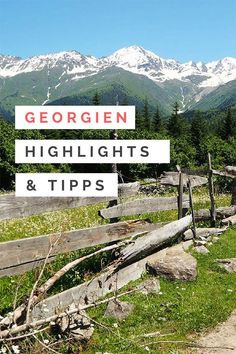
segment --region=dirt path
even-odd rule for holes
[[[236,310],[231,315],[227,321],[219,325],[211,332],[203,336],[199,339],[198,344],[209,348],[199,348],[197,351],[198,354],[211,354],[215,353],[220,354],[236,354]]]

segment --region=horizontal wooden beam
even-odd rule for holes
[[[124,238],[133,236],[145,232],[150,231],[159,226],[152,224],[144,220],[134,220],[132,221],[127,221],[90,228],[82,229],[47,235],[16,240],[0,243],[0,277],[24,273],[42,264],[47,256],[52,245],[53,245],[48,262],[52,261],[56,255],[61,254],[80,249],[116,241]]]
[[[166,185],[175,186],[175,187],[179,186],[179,172],[164,172],[164,173],[160,178],[160,182],[162,185]],[[196,187],[201,186],[207,184],[207,178],[196,175],[190,175],[183,173],[183,186],[186,187],[189,179],[191,181],[191,185],[192,187]]]
[[[106,219],[109,218],[124,216],[133,215],[139,215],[145,213],[160,211],[177,209],[178,207],[177,197],[160,197],[158,198],[148,198],[136,200],[130,202],[119,204],[116,206],[100,210],[99,213],[100,216]],[[189,198],[186,194],[183,197],[183,208],[189,208]]]
[[[216,218],[219,219],[223,219],[232,216],[236,214],[236,204],[235,206],[223,207],[217,208],[216,211]],[[209,220],[211,217],[211,213],[209,209],[201,209],[196,211],[195,212],[195,217],[196,221],[200,221]]]
[[[232,175],[234,175],[236,178],[236,167],[234,166],[226,166],[225,169],[225,171]]]
[[[226,177],[234,179],[236,178],[236,175],[234,175],[226,171],[222,170],[215,170],[213,169],[212,171],[213,175],[222,176],[222,177]]]
[[[9,219],[25,217],[39,214],[47,212],[61,210],[71,208],[77,208],[83,206],[100,203],[101,202],[107,202],[115,198],[99,197],[63,197],[59,198],[53,197],[17,197],[13,194],[0,195],[0,220],[4,220]],[[131,195],[135,195],[138,191],[140,186],[138,182],[133,183],[123,184],[119,184],[118,193],[119,197],[126,197]]]

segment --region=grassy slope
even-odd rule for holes
[[[135,304],[135,310],[126,321],[118,324],[118,328],[114,327],[115,320],[105,318],[103,315],[105,310],[105,306],[95,310],[90,313],[96,320],[113,329],[113,334],[101,328],[96,330],[92,343],[86,352],[91,354],[97,351],[116,353],[143,353],[147,352],[141,345],[148,346],[151,353],[171,353],[174,351],[185,352],[188,347],[184,344],[179,343],[173,344],[166,344],[160,343],[151,345],[148,343],[160,340],[174,341],[178,340],[190,342],[195,337],[197,333],[207,329],[226,319],[235,307],[236,299],[236,274],[228,274],[215,265],[215,259],[220,258],[235,257],[236,249],[236,229],[225,232],[218,243],[210,246],[210,255],[205,256],[203,255],[194,254],[198,261],[198,276],[197,281],[185,283],[177,281],[173,282],[161,279],[161,288],[162,296],[151,295],[147,296],[139,294],[131,295],[123,299]],[[169,334],[167,336],[145,339],[137,336],[147,333],[159,332],[162,334]]]
[[[236,251],[236,229],[231,229],[221,236],[219,243],[212,245],[210,255],[205,256],[197,255],[199,275],[197,281],[192,283],[171,282],[161,279],[161,287],[162,295],[156,296],[151,295],[147,297],[140,294],[135,294],[125,299],[135,304],[135,311],[126,321],[118,324],[118,328],[114,327],[115,320],[104,318],[104,306],[90,312],[90,314],[96,321],[101,322],[112,329],[112,333],[102,328],[96,327],[95,333],[89,346],[84,352],[89,353],[101,352],[120,353],[144,353],[148,351],[140,346],[158,340],[185,340],[199,332],[213,326],[227,317],[235,306],[236,296],[236,274],[227,274],[216,266],[214,260],[220,258],[235,257]],[[1,240],[6,240],[64,230],[93,225],[103,222],[97,216],[97,210],[102,206],[91,206],[83,208],[51,213],[40,216],[16,220],[1,222],[0,227]],[[38,269],[23,275],[0,279],[0,313],[4,313],[11,309],[12,304],[16,298],[17,302],[21,302],[25,295],[29,292],[38,273]],[[96,258],[93,263],[89,262],[69,273],[51,292],[56,292],[80,283],[89,278],[91,270],[99,270],[101,258]],[[184,344],[147,344],[151,353],[172,353],[185,352]],[[59,268],[68,261],[90,250],[84,250],[72,253],[64,257],[60,256],[53,265],[48,265],[44,278],[48,277],[54,270]],[[196,208],[209,207],[208,197],[205,190],[195,192],[194,196]],[[176,211],[169,211],[150,215],[153,221],[174,220],[176,216]],[[171,334],[166,337],[148,339],[136,338],[137,335],[158,331],[165,334]],[[222,196],[217,198],[218,206],[229,205],[230,196]],[[67,353],[68,344],[57,349],[61,353]],[[71,347],[71,353],[78,353],[78,344]],[[26,352],[35,354],[39,351],[35,348]],[[106,262],[105,254],[102,260]]]

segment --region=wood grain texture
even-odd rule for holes
[[[71,304],[75,304],[77,306],[82,306],[86,304],[94,302],[106,295],[110,293],[113,293],[132,281],[137,280],[145,272],[147,259],[144,259],[122,269],[117,273],[113,273],[114,267],[89,281],[77,286],[47,298],[39,303],[32,309],[31,320],[35,320],[42,319],[68,309]]]
[[[132,263],[126,264],[121,268],[114,264],[111,266],[101,274],[89,281],[50,297],[40,302],[32,309],[31,318],[32,320],[36,320],[47,317],[68,309],[71,304],[75,304],[77,306],[95,302],[109,293],[114,292],[126,285],[130,282],[140,278],[145,271],[147,262],[151,260],[155,257],[155,247],[152,247],[152,241],[159,245],[169,238],[170,235],[176,235],[180,232],[186,230],[191,222],[191,214],[177,221],[168,224],[158,230],[148,233],[146,236],[138,238],[133,245],[131,244],[123,249],[121,260],[124,264],[130,254],[132,254]],[[146,256],[146,252],[142,252],[143,247],[148,246],[149,250],[152,249],[152,254]],[[133,257],[135,250],[139,253],[140,257]],[[137,258],[141,258],[138,261]]]
[[[231,216],[236,214],[236,204],[235,206],[223,207],[217,208],[216,211],[216,219],[223,219]],[[211,213],[209,209],[201,209],[196,211],[195,212],[195,217],[196,221],[200,221],[209,220],[211,217]]]
[[[177,197],[160,197],[158,198],[148,198],[136,200],[130,202],[119,204],[110,208],[103,209],[99,211],[100,216],[107,219],[108,218],[124,216],[133,215],[137,215],[145,213],[160,211],[165,210],[169,210],[178,209],[178,202]],[[189,208],[189,198],[187,195],[183,195],[183,208]]]
[[[88,247],[94,246],[111,242],[134,236],[157,228],[159,225],[155,224],[151,224],[144,220],[134,220],[130,221],[127,221],[90,228],[70,231],[48,235],[29,238],[0,243],[0,276],[20,274],[39,266],[43,263],[50,249],[51,245],[55,244],[48,260],[50,262],[54,259],[56,255],[65,253]]]
[[[115,198],[101,197],[63,197],[59,198],[55,197],[17,197],[13,194],[8,194],[4,195],[0,195],[0,220],[4,220],[8,219],[19,218],[35,215],[47,212],[79,207],[88,205],[95,204],[102,202],[107,202]],[[120,184],[118,188],[118,193],[119,197],[124,197],[134,195],[138,192],[140,186],[138,182],[134,182],[136,183]]]
[[[178,187],[179,185],[179,172],[164,172],[160,179],[160,183],[163,185],[168,185]],[[192,188],[207,184],[207,178],[195,175],[189,175],[185,173],[182,174],[183,180],[183,186],[186,187],[187,185],[188,180],[190,179],[191,181]]]
[[[192,215],[188,215],[176,221],[170,223],[157,230],[151,232],[144,236],[139,237],[135,242],[130,244],[123,249],[120,254],[120,263],[119,267],[132,263],[149,255],[155,251],[159,247],[167,242],[169,242],[175,238],[175,237],[184,232],[189,228],[192,221]]]

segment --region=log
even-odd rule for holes
[[[235,177],[235,176],[223,170],[218,170],[212,169],[212,171],[213,175],[222,176],[222,177],[226,177],[234,179]]]
[[[9,341],[13,342],[14,341],[24,339],[31,336],[34,336],[39,333],[46,330],[50,324],[59,322],[59,326],[62,327],[62,322],[65,317],[70,329],[72,329],[70,322],[71,318],[73,320],[74,324],[79,325],[78,320],[78,314],[82,319],[82,317],[89,320],[89,327],[91,320],[86,314],[84,310],[96,307],[103,304],[106,304],[111,301],[114,301],[126,295],[129,295],[137,291],[137,289],[133,289],[111,297],[101,300],[97,302],[82,306],[76,307],[74,306],[64,312],[57,313],[51,316],[40,319],[36,321],[31,322],[27,322],[23,324],[19,325],[0,331],[0,342],[5,342],[5,346],[7,346],[6,342]],[[77,337],[80,341],[86,337],[80,335],[83,333],[79,333]],[[56,352],[51,348],[49,349],[54,352]],[[49,348],[45,344],[44,347]],[[41,328],[38,331],[37,328]],[[84,322],[82,326],[84,327]],[[39,343],[43,344],[42,342]]]
[[[230,174],[235,176],[236,178],[236,167],[234,166],[226,166],[225,169],[226,172]]]
[[[99,299],[110,293],[115,292],[132,281],[139,279],[146,269],[148,257],[140,261],[126,267],[115,273],[115,266],[111,267],[109,270],[87,282],[45,299],[39,303],[32,309],[31,316],[31,320],[38,320],[53,315],[69,308],[70,304],[75,304],[77,306],[82,306],[86,304],[93,303]]]
[[[229,207],[221,207],[216,209],[216,219],[220,220],[236,214],[236,206],[231,206]],[[195,211],[195,220],[198,221],[210,220],[211,218],[211,213],[209,209],[202,209]]]
[[[0,220],[4,220],[9,219],[25,217],[53,211],[61,210],[69,208],[77,208],[83,206],[100,203],[101,202],[107,202],[115,198],[113,197],[67,197],[69,198],[63,197],[59,198],[53,197],[17,197],[13,194],[5,194],[0,196]],[[137,193],[139,188],[139,183],[135,182],[127,185],[125,184],[120,184],[118,188],[118,193],[120,197],[124,197],[132,195]]]
[[[140,233],[152,230],[158,227],[158,225],[152,224],[144,220],[134,220],[130,221],[127,221],[90,228],[68,231],[67,232],[41,236],[22,239],[0,243],[0,277],[20,274],[39,266],[43,263],[48,254],[51,245],[55,243],[55,245],[49,257],[48,262],[52,261],[56,255],[88,247],[94,246],[111,242],[136,235]]]
[[[129,245],[122,250],[120,256],[120,262],[119,267],[129,264],[145,257],[149,255],[159,248],[159,247],[167,242],[169,242],[188,229],[192,221],[192,215],[188,215],[183,218],[179,220],[170,223],[158,230],[155,230],[142,237],[142,236],[137,239],[134,243]]]
[[[181,168],[182,172],[187,174],[189,175],[204,176],[207,174],[208,170],[203,168],[204,169],[193,169],[193,170],[186,168]]]
[[[234,225],[236,224],[236,215],[232,215],[234,216],[231,216],[227,218],[222,220],[221,223],[223,225],[229,226]]]
[[[130,202],[119,204],[110,208],[103,209],[99,211],[99,215],[104,218],[108,218],[124,216],[133,215],[139,215],[145,213],[168,210],[178,209],[178,202],[177,197],[161,197],[159,198],[148,198],[136,200]],[[189,198],[187,195],[183,195],[183,208],[189,208]]]
[[[179,184],[179,172],[164,172],[164,173],[160,178],[160,183],[164,185],[175,186],[176,188]],[[183,186],[186,187],[189,179],[191,180],[191,183],[192,187],[196,187],[201,186],[207,184],[207,178],[194,175],[188,175],[185,173],[183,173]]]

